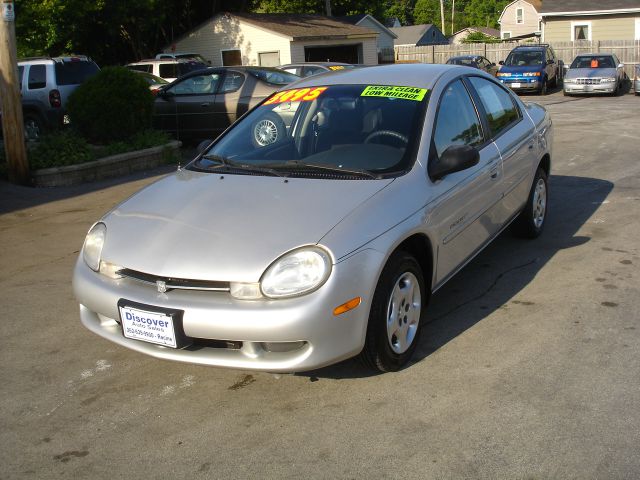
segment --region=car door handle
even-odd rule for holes
[[[205,103],[201,103],[201,107],[209,107],[210,105],[210,103],[208,102],[203,102]]]
[[[534,146],[534,143],[532,142],[528,145],[528,149],[531,150],[533,150]]]
[[[499,173],[498,166],[490,171],[490,175],[492,179],[496,179],[498,176]]]

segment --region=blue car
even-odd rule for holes
[[[536,92],[542,95],[546,94],[548,88],[557,86],[560,71],[555,53],[549,45],[544,44],[518,46],[512,50],[505,61],[500,61],[501,68],[497,75],[500,81],[515,91],[523,91]]]

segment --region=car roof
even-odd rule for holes
[[[151,59],[146,59],[140,60],[136,62],[132,62],[125,65],[132,65],[151,64],[162,63],[202,63],[195,60],[188,58],[182,58],[178,59],[174,58],[164,58],[158,59],[155,58]]]
[[[468,68],[470,73],[474,70],[469,67],[441,64],[396,64],[392,65],[372,66],[363,69],[356,68],[337,71],[330,73],[306,77],[296,82],[296,88],[310,86],[347,84],[366,85],[411,86],[413,87],[431,89],[442,75],[453,70],[460,73],[462,68]]]
[[[284,67],[299,66],[343,66],[352,65],[352,64],[340,62],[299,62],[295,63],[287,64],[279,66],[280,68]]]
[[[91,58],[84,55],[67,55],[69,56],[48,57],[44,56],[38,57],[30,57],[19,59],[18,62],[19,65],[26,65],[47,63],[48,64],[70,62],[79,62],[92,61]]]
[[[482,57],[479,55],[461,55],[457,56],[454,56],[449,58],[449,60],[454,59],[476,59]]]

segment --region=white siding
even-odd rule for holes
[[[362,27],[369,28],[374,31],[379,33],[377,40],[377,46],[379,49],[384,48],[394,48],[394,38],[386,31],[380,29],[379,25],[366,16],[362,21],[360,21],[357,25]]]
[[[213,66],[222,66],[222,60],[221,50],[241,49],[242,61],[243,65],[259,65],[259,52],[279,52],[281,64],[291,63],[290,50],[289,46],[290,40],[286,37],[225,16],[219,16],[206,23],[200,28],[192,32],[175,43],[175,51],[193,52],[198,53],[210,61]]]
[[[510,32],[510,37],[514,37],[539,31],[539,16],[537,10],[530,4],[524,0],[518,0],[512,4],[508,5],[503,12],[500,23],[501,38],[504,38],[504,32]],[[523,23],[517,24],[517,9],[522,9],[523,15],[522,19]]]

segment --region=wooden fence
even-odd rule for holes
[[[511,50],[522,43],[512,42],[501,42],[492,44],[478,43],[447,45],[434,45],[418,47],[412,46],[399,46],[394,48],[395,63],[446,63],[447,59],[453,56],[466,55],[481,55],[496,63],[505,59]],[[633,65],[640,63],[640,40],[631,41],[619,40],[611,40],[609,41],[592,41],[554,42],[550,44],[557,56],[564,64],[569,65],[578,54],[589,53],[614,53],[625,66],[625,70],[628,76],[633,77]]]

